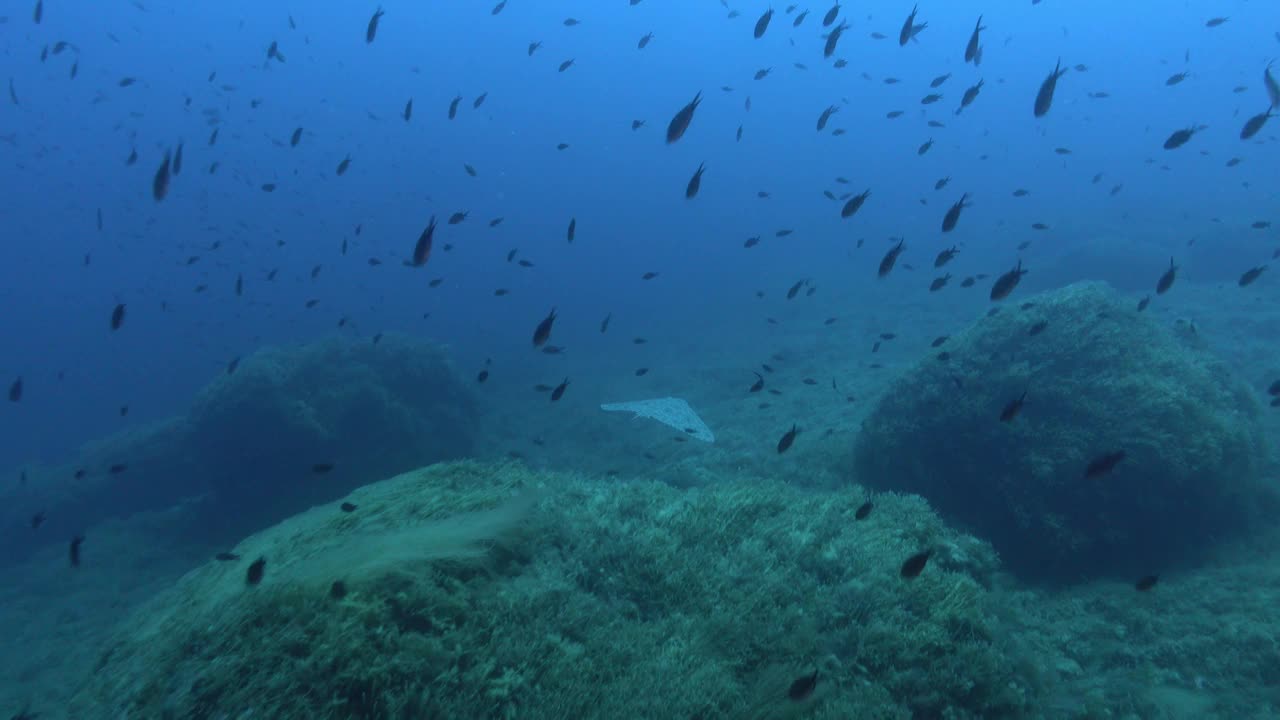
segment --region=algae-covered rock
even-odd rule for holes
[[[276,521],[313,503],[329,501],[351,488],[433,462],[466,456],[471,450],[478,414],[472,397],[437,346],[401,335],[387,335],[378,342],[331,339],[300,346],[264,349],[245,359],[235,373],[220,377],[200,392],[187,416],[193,430],[191,451],[216,470],[209,478],[217,501],[237,514]]]
[[[1004,598],[985,589],[995,560],[990,546],[946,528],[920,497],[882,494],[865,521],[849,519],[865,498],[846,491],[819,493],[752,478],[684,492],[659,482],[623,483],[528,471],[517,464],[445,463],[361,488],[347,497],[355,511],[319,506],[239,543],[235,562],[215,562],[193,571],[123,624],[69,710],[74,717],[223,718],[464,718],[581,719],[952,718],[1025,717],[1040,701],[1046,684],[998,619],[1007,609]],[[900,577],[901,561],[924,547],[935,551],[923,573],[913,580]],[[246,568],[259,557],[266,559],[264,578],[255,586],[246,585]],[[790,697],[791,684],[818,671],[812,693]]]
[[[1009,304],[955,336],[897,380],[865,422],[855,444],[855,464],[859,482],[923,494],[940,511],[992,541],[1008,565],[1028,576],[1069,581],[1093,574],[1117,572],[1131,577],[1169,569],[1246,520],[1251,505],[1275,496],[1259,482],[1267,459],[1256,402],[1207,352],[1183,341],[1102,284],[1079,284],[1033,298],[1021,307]],[[1110,473],[1084,477],[1091,460],[1123,450],[1124,457]],[[1026,392],[1022,411],[1008,422],[1000,421],[1003,409]]]
[[[19,560],[46,542],[61,542],[107,518],[168,507],[187,497],[207,496],[208,514],[191,518],[189,533],[214,542],[237,538],[319,502],[327,502],[354,487],[433,462],[467,456],[472,450],[478,415],[473,398],[438,346],[399,335],[386,335],[377,344],[365,340],[331,339],[308,344],[264,349],[243,360],[234,373],[220,375],[201,391],[186,415],[119,432],[85,446],[68,462],[24,468],[28,483],[0,488],[0,563]],[[30,517],[40,511],[47,517],[40,533],[31,532]],[[317,472],[316,466],[333,466],[326,472]]]

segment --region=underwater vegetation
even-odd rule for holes
[[[209,561],[124,622],[71,709],[131,717],[414,718],[438,717],[541,718],[816,718],[1012,717],[1029,711],[1049,690],[1016,638],[1000,629],[996,614],[1002,601],[989,590],[997,560],[989,545],[945,527],[920,498],[885,493],[859,514],[865,499],[846,492],[817,495],[778,483],[730,482],[689,492],[652,482],[602,485],[586,478],[469,461],[441,464],[359,489],[348,497],[350,512],[334,504],[314,508],[238,544],[236,561]],[[931,557],[918,577],[904,577],[903,561],[924,549]],[[248,577],[254,559],[263,561],[256,578]]]
[[[1116,573],[1132,579],[1187,563],[1199,553],[1246,525],[1256,508],[1275,507],[1276,489],[1262,481],[1270,460],[1260,419],[1262,411],[1249,388],[1233,379],[1219,361],[1129,305],[1103,284],[1086,283],[1043,294],[988,315],[961,333],[934,343],[938,347],[892,384],[863,425],[854,449],[858,480],[866,485],[922,494],[945,515],[991,540],[1009,569],[1027,578],[1070,582]]]
[[[206,532],[211,540],[224,541],[258,529],[319,502],[327,502],[360,485],[436,461],[462,457],[472,452],[477,419],[474,399],[437,345],[390,333],[377,341],[329,339],[298,346],[265,348],[235,364],[200,392],[185,416],[122,432],[85,446],[74,461],[54,466],[32,466],[24,472],[25,483],[1,489],[0,518],[0,535],[6,542],[4,561],[18,560],[53,537],[70,536],[107,518],[171,506],[185,499],[203,495],[207,512],[187,527],[194,536]],[[32,507],[45,527],[37,535]]]

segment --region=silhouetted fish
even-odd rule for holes
[[[1098,477],[1109,473],[1127,456],[1124,450],[1118,450],[1118,451],[1107,453],[1094,458],[1088,464],[1083,474],[1084,478],[1089,479]]]
[[[375,40],[379,25],[380,18],[385,14],[382,8],[378,6],[375,12],[369,20],[366,31],[366,44],[371,43]]]
[[[667,132],[667,143],[670,144],[679,140],[687,130],[693,118],[701,98],[700,90],[691,101],[675,114],[669,124]]]
[[[1043,117],[1049,110],[1052,103],[1057,81],[1066,71],[1061,68],[1060,57],[1054,71],[1050,73],[1042,83],[1037,94],[1034,105],[1034,113],[1035,117]]]
[[[793,427],[781,437],[777,445],[777,451],[779,455],[787,451],[792,445],[798,432],[797,426],[793,424]]]
[[[911,579],[919,576],[925,567],[932,553],[932,550],[926,550],[910,557],[903,563],[900,569],[900,576],[904,578]]]

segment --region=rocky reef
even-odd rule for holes
[[[193,518],[188,530],[214,541],[232,540],[315,504],[332,500],[354,487],[433,462],[464,457],[471,452],[479,420],[474,398],[438,346],[404,336],[388,335],[377,342],[330,339],[304,345],[263,349],[241,361],[234,372],[221,374],[199,393],[186,415],[121,432],[89,444],[68,462],[25,467],[26,484],[8,485],[0,493],[0,534],[6,549],[0,562],[17,561],[47,542],[63,542],[106,518],[168,507],[198,496],[208,511]],[[44,526],[33,532],[30,520],[35,513],[44,513]]]
[[[1009,609],[990,586],[996,562],[991,546],[945,526],[921,498],[884,493],[862,520],[851,520],[865,498],[846,492],[817,493],[751,477],[691,491],[661,483],[601,481],[577,475],[530,472],[519,464],[444,463],[361,488],[337,504],[317,507],[240,542],[233,562],[208,561],[151,602],[120,628],[70,709],[85,716],[215,718],[672,718],[1023,717],[1042,705],[1048,685],[1027,647],[998,620]],[[902,578],[902,561],[923,549],[932,553],[919,577]],[[256,584],[250,568],[263,559]]]
[[[1103,284],[1087,282],[1034,297],[1020,306],[1008,304],[952,337],[898,379],[865,422],[855,442],[854,463],[859,483],[921,494],[946,516],[992,541],[1005,563],[1024,577],[1069,582],[1103,574],[1136,577],[1177,567],[1246,523],[1254,509],[1275,506],[1275,492],[1261,481],[1269,462],[1256,399],[1205,350],[1142,313]],[[1094,465],[1108,456],[1116,460],[1110,469]]]

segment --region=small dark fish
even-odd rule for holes
[[[868,189],[862,193],[849,198],[844,204],[841,210],[841,218],[846,219],[856,214],[863,205],[870,194],[870,190]]]
[[[777,451],[779,455],[787,451],[792,445],[798,432],[796,425],[793,424],[793,427],[782,436],[777,445]]]
[[[864,520],[869,516],[874,506],[871,501],[866,501],[856,509],[854,516],[855,520]]]
[[[888,275],[892,270],[899,256],[904,249],[904,239],[899,239],[898,243],[885,254],[880,263],[878,269],[878,277],[882,278]]]
[[[183,152],[184,144],[180,142],[176,147],[173,158],[172,165],[172,172],[174,176],[180,174],[182,166]]]
[[[1205,22],[1205,26],[1209,28],[1217,27],[1227,22],[1230,19],[1227,17],[1214,17]]]
[[[462,99],[462,95],[457,95],[450,103],[448,111],[448,117],[451,121],[456,118],[458,106]]]
[[[968,197],[966,192],[957,202],[952,205],[945,215],[942,224],[942,232],[949,232],[954,230],[963,209],[971,205],[966,202]]]
[[[705,163],[700,163],[699,167],[688,182],[685,195],[687,200],[695,198],[699,191],[702,177],[705,170]]]
[[[33,514],[29,520],[29,524],[32,529],[37,529],[46,521],[46,515],[45,511],[40,511]],[[25,470],[24,472],[24,481],[25,479]]]
[[[1089,479],[1098,477],[1109,473],[1126,457],[1126,453],[1122,449],[1117,451],[1105,454],[1096,457],[1089,462],[1083,474],[1084,478]]]
[[[266,562],[265,557],[261,557],[252,563],[247,570],[246,575],[246,584],[250,586],[258,586],[264,578]]]
[[[409,122],[412,116],[413,100],[411,97],[406,103],[402,112],[402,116],[405,122]]]
[[[816,689],[819,672],[816,668],[812,674],[802,676],[793,681],[788,690],[788,698],[793,701],[799,702],[810,698]]]
[[[351,162],[351,158],[348,154],[338,165],[336,169],[336,174],[341,177],[347,170]]]
[[[1247,270],[1239,279],[1237,284],[1241,287],[1245,287],[1257,280],[1266,269],[1266,266],[1258,266]]]
[[[1134,585],[1135,589],[1140,592],[1145,592],[1154,588],[1158,581],[1158,575],[1151,574],[1143,577],[1136,581]]]
[[[839,2],[836,2],[827,12],[824,16],[822,23],[824,27],[829,27],[835,20],[841,8]]]
[[[155,201],[159,202],[163,200],[167,194],[170,181],[171,159],[171,155],[170,151],[166,150],[164,157],[160,166],[157,170],[153,179],[153,196]]]
[[[541,47],[542,43],[540,42],[532,42],[528,45],[527,52],[528,56],[532,56],[537,49]]]
[[[600,325],[600,333],[603,334],[607,332],[612,316],[609,312],[602,321]]]
[[[1035,336],[1043,332],[1048,326],[1048,321],[1041,320],[1031,326],[1028,331],[1028,335]]]
[[[941,268],[954,258],[958,252],[957,248],[953,246],[952,248],[941,251],[935,258],[934,267],[937,268]]]
[[[1027,394],[1025,390],[1021,396],[1009,402],[1002,410],[999,417],[1001,422],[1010,422],[1017,417],[1023,406]]]
[[[1240,139],[1245,140],[1250,139],[1260,131],[1267,121],[1272,115],[1272,108],[1268,108],[1265,112],[1256,115],[1250,118],[1243,127],[1240,133]]]
[[[1186,72],[1179,72],[1166,79],[1166,86],[1174,86],[1179,84],[1189,77],[1190,73]]]
[[[930,292],[935,292],[944,288],[952,276],[949,272],[943,276],[935,278],[931,283],[929,287]]]
[[[230,361],[229,362],[226,368],[226,374],[230,375],[235,373],[238,368],[240,361],[239,355]]]
[[[69,547],[69,559],[71,567],[79,567],[81,562],[81,546],[85,539],[84,536],[78,535],[71,540]]]
[[[835,53],[838,43],[842,36],[844,31],[848,29],[848,25],[843,20],[840,24],[832,29],[827,36],[824,46],[823,55],[824,59],[830,58]]]
[[[547,317],[538,324],[533,335],[532,340],[534,347],[540,347],[545,344],[551,335],[553,324],[556,318],[556,311],[553,307]]]
[[[653,33],[649,32],[642,36],[639,40],[637,44],[637,48],[642,50],[642,49],[646,48],[653,38]]]
[[[1137,311],[1140,312],[1145,311],[1149,305],[1151,299],[1149,295],[1140,300],[1137,306]]]
[[[964,62],[974,62],[978,59],[980,50],[980,32],[986,28],[982,23],[982,16],[980,15],[977,21],[964,51]]]
[[[914,6],[913,9],[906,19],[900,31],[899,40],[900,46],[905,46],[909,41],[914,39],[920,32],[927,28],[927,22],[918,24],[914,23],[918,12],[918,6]]]
[[[569,67],[571,67],[574,63],[576,59],[572,58],[562,62],[558,68],[558,72],[564,73]]]
[[[380,18],[385,14],[382,8],[378,6],[375,12],[369,20],[366,31],[366,43],[369,44],[375,40],[378,29]]]
[[[840,110],[837,106],[831,105],[826,108],[820,115],[816,124],[817,131],[821,132],[826,126],[831,116]]]
[[[138,158],[138,154],[136,148],[132,149],[130,154],[126,160],[126,166],[132,166],[137,162]]]
[[[357,509],[357,505],[349,502],[343,502],[340,506],[341,511],[347,513],[353,512]]]
[[[489,370],[483,369],[478,373],[477,378],[477,383],[484,384],[482,383],[486,382],[489,376]]]
[[[433,242],[433,237],[436,227],[436,219],[434,215],[430,219],[428,225],[420,235],[416,243],[410,263],[412,267],[420,267],[426,264],[430,256]]]
[[[240,559],[240,555],[230,552],[220,552],[215,555],[215,559],[221,562],[231,562]]]
[[[900,576],[907,579],[912,579],[920,575],[927,563],[932,553],[931,549],[910,556],[903,564],[900,569]]]
[[[1173,258],[1171,258],[1169,267],[1162,275],[1159,279],[1156,288],[1156,294],[1159,295],[1163,294],[1171,288],[1176,278],[1178,268],[1175,264]]]
[[[125,317],[125,304],[121,303],[116,305],[111,315],[110,322],[110,327],[112,331],[118,330],[123,324]]]
[[[667,131],[667,144],[671,144],[679,140],[687,130],[690,125],[701,98],[700,90],[691,101],[675,114],[669,124]]]
[[[923,143],[918,147],[917,152],[918,155],[922,156],[927,153],[934,143],[934,141],[931,137],[929,140]]]
[[[759,39],[763,37],[767,29],[774,12],[772,8],[769,8],[758,20],[754,28],[754,38]]]
[[[565,378],[562,382],[552,390],[550,397],[550,402],[556,402],[562,398],[569,384],[569,379]]]
[[[567,227],[566,235],[568,243],[573,243],[576,236],[576,217],[570,219],[570,221]]]
[[[763,389],[765,384],[763,376],[758,373],[752,372],[757,376],[757,380],[749,389],[749,393],[753,393],[758,392]],[[1280,381],[1276,382],[1280,384]]]
[[[1020,281],[1022,275],[1026,274],[1028,271],[1022,269],[1021,261],[1019,260],[1017,266],[1013,269],[1001,275],[993,285],[990,294],[990,299],[994,301],[1002,300],[1010,294],[1016,287]]]
[[[1202,126],[1193,126],[1175,131],[1163,142],[1163,149],[1170,150],[1178,148],[1186,144],[1193,136],[1198,131],[1205,128]]]
[[[1060,57],[1054,70],[1048,75],[1040,87],[1034,103],[1034,117],[1041,117],[1048,113],[1052,103],[1057,81],[1067,71],[1061,68]]]
[[[978,83],[967,88],[963,93],[960,105],[956,111],[957,116],[977,98],[983,86],[985,81],[980,79]]]
[[[470,211],[460,211],[452,214],[451,215],[448,221],[448,225],[456,225],[465,221]]]
[[[8,391],[8,400],[13,403],[20,402],[23,396],[24,384],[22,377],[17,377],[11,384]]]
[[[950,182],[951,178],[948,176],[943,178],[942,178],[935,182],[935,190],[941,190]]]
[[[296,147],[299,143],[303,132],[303,128],[299,127],[293,131],[290,140],[290,147]]]
[[[314,474],[326,474],[332,471],[335,467],[333,463],[323,462],[325,463],[314,463],[311,469]]]
[[[473,109],[478,109],[484,103],[487,98],[487,91],[477,96],[473,102]]]

